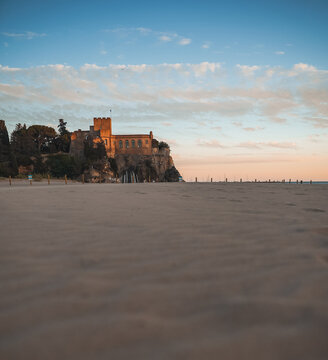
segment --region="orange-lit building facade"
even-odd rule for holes
[[[151,130],[149,134],[118,135],[112,135],[112,122],[110,117],[105,118],[93,118],[94,125],[90,127],[90,131],[83,131],[79,129],[71,134],[71,148],[70,152],[80,156],[83,151],[83,141],[90,136],[92,137],[94,144],[102,141],[105,146],[108,157],[113,157],[118,154],[133,154],[152,155],[152,145],[153,135]]]

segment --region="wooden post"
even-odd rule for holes
[[[48,177],[48,185],[50,185],[50,176],[49,173],[47,179]]]
[[[303,180],[300,180],[300,184],[303,184]]]
[[[225,180],[226,184],[228,181],[227,177]]]
[[[213,180],[211,177],[211,182],[212,184]]]
[[[312,184],[312,180],[310,180],[310,184]]]
[[[195,177],[195,181],[197,184],[197,177]]]
[[[84,174],[82,174],[82,183],[83,185],[85,181],[84,177]]]
[[[9,181],[10,187],[12,184],[12,179],[10,175],[9,177]]]
[[[289,183],[291,183],[291,179],[289,179]]]
[[[242,183],[242,178],[240,178],[240,183]]]
[[[297,178],[296,182],[298,185],[299,182]]]
[[[65,184],[67,184],[67,175],[65,175]]]
[[[255,184],[257,181],[257,179],[255,179]]]

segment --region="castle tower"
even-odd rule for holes
[[[110,152],[112,147],[111,144],[112,130],[112,126],[111,119],[112,118],[109,117],[105,118],[94,118],[94,131],[99,131],[100,138],[104,141],[105,147],[107,152]]]

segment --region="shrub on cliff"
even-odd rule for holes
[[[165,171],[165,176],[164,174],[165,181],[170,182],[178,182],[179,180],[180,173],[179,172],[175,167],[176,166],[174,166]]]
[[[166,148],[164,149],[170,149],[169,145],[165,142],[161,141],[162,142],[159,142],[158,146],[159,150]]]

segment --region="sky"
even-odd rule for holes
[[[0,118],[5,120],[9,131],[14,130],[16,123],[39,124],[57,127],[59,117],[67,121],[69,130],[88,129],[94,117],[103,117],[112,116],[114,134],[148,133],[152,130],[156,138],[169,143],[176,166],[186,180],[223,180],[226,176],[230,180],[266,180],[297,179],[328,180],[328,1],[277,0],[185,1],[122,1],[0,0]]]

